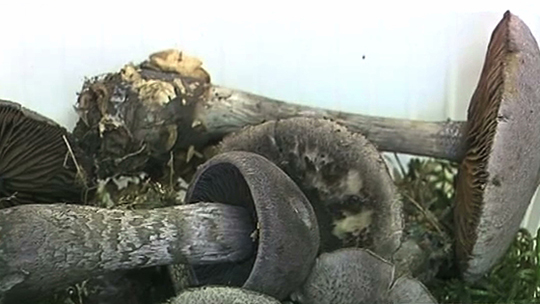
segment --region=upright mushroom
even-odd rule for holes
[[[504,254],[515,236],[525,213],[539,182],[540,162],[540,53],[537,43],[529,29],[524,22],[507,11],[494,31],[491,38],[479,82],[472,98],[468,113],[468,123],[466,131],[466,154],[459,168],[456,192],[455,227],[457,241],[456,245],[457,255],[464,278],[468,281],[475,281],[488,271]]]
[[[83,203],[91,185],[92,163],[79,147],[67,130],[45,117],[27,109],[16,103],[0,99],[0,208],[21,204],[62,202],[77,203]]]

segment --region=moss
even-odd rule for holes
[[[454,253],[453,243],[454,239],[453,219],[454,197],[454,182],[457,171],[457,165],[446,161],[431,159],[413,159],[409,164],[407,169],[398,170],[395,175],[397,183],[404,197],[404,206],[408,219],[406,226],[406,232],[410,237],[421,238],[429,238],[433,241],[438,240],[445,249],[443,263],[435,277],[427,286],[440,303],[510,303],[521,304],[540,303],[540,230],[536,232],[536,238],[527,229],[521,229],[504,257],[493,269],[480,280],[473,285],[460,280],[453,257]]]

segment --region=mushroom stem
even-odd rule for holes
[[[462,140],[466,125],[465,121],[444,121],[434,122],[378,117],[328,110],[320,108],[285,102],[246,92],[213,85],[210,90],[210,96],[205,100],[205,104],[196,114],[195,119],[202,123],[211,137],[220,137],[229,133],[237,131],[247,125],[256,125],[269,120],[283,119],[300,116],[323,118],[327,118],[345,126],[351,131],[360,133],[377,146],[379,150],[434,157],[456,161],[460,161],[464,155],[464,145]]]
[[[246,259],[253,253],[254,245],[250,235],[255,229],[248,211],[241,207],[217,203],[197,203],[193,204],[147,210],[114,210],[85,206],[60,204],[48,205],[23,205],[0,210],[0,294],[15,301],[48,293],[90,277],[116,270],[138,268],[176,263],[209,264],[240,261]]]

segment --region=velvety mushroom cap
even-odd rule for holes
[[[357,247],[368,248],[385,258],[389,258],[399,245],[403,227],[402,206],[398,193],[385,164],[376,148],[363,135],[350,133],[346,128],[328,120],[298,117],[289,119],[267,122],[256,126],[248,127],[237,133],[226,137],[221,143],[220,151],[247,151],[257,153],[271,160],[292,178],[309,199],[315,211],[319,223],[321,239],[321,252],[327,252],[344,247]]]
[[[34,203],[55,203],[62,202],[77,203],[84,202],[88,187],[89,176],[92,172],[91,163],[78,147],[66,130],[54,122],[13,102],[0,100],[0,208],[21,204]]]
[[[540,166],[540,52],[536,41],[526,24],[510,12],[506,12],[492,34],[479,82],[472,98],[468,112],[468,129],[466,135],[467,152],[459,170],[457,183],[455,216],[456,230],[456,251],[464,278],[469,281],[474,281],[487,272],[504,254],[514,238],[538,184]]]
[[[189,289],[183,292],[176,297],[164,304],[208,304],[212,303],[229,304],[279,304],[279,301],[263,294],[244,289],[231,287],[209,286],[199,288]]]
[[[395,266],[368,250],[356,248],[345,248],[329,253],[324,253],[319,256],[309,277],[299,290],[292,294],[292,299],[302,304],[355,304],[368,303],[373,304],[388,303],[389,291],[394,280]]]
[[[253,153],[237,151],[219,154],[208,161],[198,169],[186,195],[185,203],[212,202],[243,206],[250,211],[257,228],[252,235],[256,249],[255,255],[246,261],[227,264],[193,266],[198,285],[219,285],[236,286],[270,295],[280,300],[284,299],[305,280],[315,260],[319,247],[319,230],[314,212],[308,200],[295,183],[280,169],[266,158]]]

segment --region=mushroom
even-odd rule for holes
[[[248,290],[235,287],[209,286],[204,287],[195,288],[184,291],[173,299],[171,299],[163,304],[205,304],[209,303],[232,304],[280,304],[279,301],[266,295]]]
[[[292,299],[302,304],[325,304],[338,303],[342,304],[385,303],[437,303],[423,284],[414,279],[403,277],[395,280],[395,266],[369,250],[356,248],[346,248],[321,254],[317,259],[314,267],[308,278],[302,286],[291,295]]]
[[[399,246],[403,228],[402,207],[400,197],[386,166],[379,153],[373,145],[360,134],[350,133],[346,128],[328,120],[298,117],[289,119],[267,122],[257,126],[247,127],[241,131],[225,137],[219,146],[219,152],[246,151],[260,154],[275,163],[295,181],[311,202],[319,223],[321,239],[321,252],[327,252],[340,248],[353,246],[367,248],[386,258],[390,257]]]
[[[460,166],[456,187],[455,227],[456,233],[456,251],[464,279],[470,282],[475,281],[488,271],[503,256],[519,229],[521,222],[539,182],[540,162],[539,152],[540,148],[540,52],[537,43],[529,29],[522,20],[507,11],[492,34],[481,76],[476,90],[473,95],[468,113],[468,124],[465,133],[466,154]]]
[[[192,265],[197,285],[221,285],[234,286],[266,294],[280,300],[285,298],[305,280],[315,260],[319,247],[319,230],[316,217],[309,201],[295,183],[280,169],[264,157],[254,153],[239,151],[218,154],[198,169],[188,189],[185,199],[187,203],[200,202],[228,202],[248,208],[256,220],[257,231],[253,236],[258,242],[256,253],[249,260],[236,263],[209,265]]]
[[[68,131],[51,120],[41,115],[23,107],[17,103],[5,100],[0,100],[0,209],[20,204],[62,202],[77,203],[84,203],[90,188],[92,169],[92,164],[89,158],[85,155]]]
[[[0,294],[7,303],[17,303],[43,296],[86,278],[114,271],[178,263],[184,263],[197,267],[213,265],[218,268],[241,269],[252,273],[245,286],[255,289],[267,290],[276,294],[298,286],[311,268],[318,246],[317,224],[306,198],[292,181],[272,163],[258,155],[243,153],[227,153],[211,161],[201,169],[200,179],[191,190],[191,199],[184,205],[146,210],[114,210],[85,206],[62,204],[42,205],[30,204],[0,209]],[[196,199],[203,196],[208,197],[208,201]]]
[[[191,263],[200,264],[234,262],[247,259],[254,250],[251,235],[255,229],[251,217],[245,208],[225,204],[202,203],[146,210],[113,210],[79,205],[59,204],[21,205],[0,210],[0,292],[9,304],[41,296],[93,276],[104,274],[112,271],[180,263]]]

